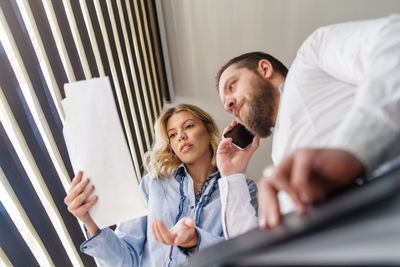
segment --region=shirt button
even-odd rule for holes
[[[194,209],[194,206],[189,207],[192,209]]]

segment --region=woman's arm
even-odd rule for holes
[[[115,232],[108,228],[102,229],[94,236],[83,242],[80,248],[82,252],[96,258],[102,266],[138,266],[145,242],[146,242],[147,216],[143,216],[120,224],[115,231]]]
[[[146,241],[147,216],[136,219],[120,224],[115,232],[108,228],[100,230],[87,211],[97,202],[97,196],[89,197],[95,188],[89,184],[89,179],[83,179],[81,170],[73,180],[67,196],[64,200],[70,212],[84,224],[89,234],[90,238],[82,243],[81,247],[81,251],[97,259],[105,266],[118,266],[126,264],[130,266],[138,266],[145,241]]]

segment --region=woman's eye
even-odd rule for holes
[[[235,84],[235,82],[233,82],[229,85],[229,89],[232,90]]]
[[[188,129],[194,127],[194,125],[192,124],[187,125],[185,128]]]
[[[176,135],[176,133],[174,133],[169,136],[170,139],[175,137]]]

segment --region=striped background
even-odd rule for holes
[[[131,152],[137,177],[143,176],[142,155],[150,148],[153,137],[153,122],[162,110],[163,101],[169,99],[154,0],[0,0],[0,192],[0,266],[96,266],[95,260],[79,252],[79,246],[84,239],[81,225],[67,210],[63,200],[74,176],[62,134],[64,115],[60,99],[65,97],[63,87],[64,83],[104,76],[109,76],[122,125],[125,131],[126,140]]]

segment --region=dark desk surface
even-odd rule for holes
[[[400,169],[395,169],[359,187],[353,188],[336,196],[321,204],[311,207],[303,217],[292,214],[285,215],[282,225],[270,230],[262,231],[258,229],[252,230],[245,234],[221,243],[199,252],[194,255],[185,266],[285,266],[364,265],[375,265],[400,266]]]

